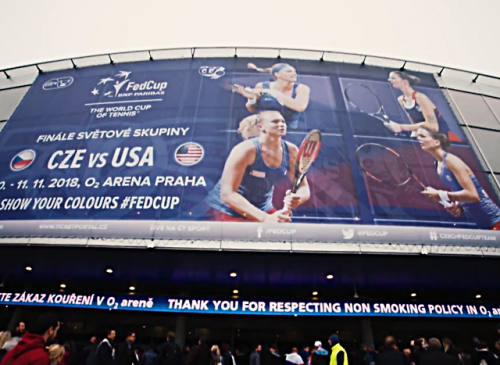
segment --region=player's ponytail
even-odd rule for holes
[[[415,76],[414,76],[402,71],[391,71],[395,74],[397,74],[400,78],[409,82],[410,86],[413,86],[420,83],[421,79]]]
[[[245,140],[255,137],[259,136],[260,134],[259,128],[257,126],[259,122],[259,114],[254,114],[256,115],[252,115],[245,118],[239,123],[239,127],[237,131],[242,137]]]
[[[250,69],[256,70],[258,72],[267,73],[271,74],[272,70],[272,68],[261,68],[257,67],[254,63],[248,63],[247,66]]]
[[[267,73],[271,74],[276,80],[276,76],[274,76],[274,74],[288,67],[292,67],[289,64],[283,63],[274,64],[272,67],[265,68],[261,68],[257,67],[254,63],[248,63],[247,66],[249,68],[257,71],[258,72]]]

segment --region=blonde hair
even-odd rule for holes
[[[0,332],[0,349],[2,349],[5,343],[11,339],[11,333],[8,331],[4,331]]]
[[[219,345],[213,345],[211,349],[211,352],[216,351],[217,355],[220,355],[220,350],[218,346]]]
[[[237,131],[242,137],[245,140],[255,137],[258,137],[260,134],[259,128],[257,126],[260,121],[259,114],[254,114],[243,119],[239,124],[238,130]]]
[[[60,364],[62,360],[65,353],[65,349],[62,345],[54,344],[50,346],[48,350],[51,364]]]

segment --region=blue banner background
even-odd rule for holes
[[[0,135],[0,183],[0,202],[5,199],[32,198],[28,209],[7,210],[0,207],[0,220],[207,220],[207,210],[203,201],[221,175],[227,155],[241,139],[235,132],[239,121],[250,114],[245,108],[245,98],[222,88],[219,82],[224,79],[250,86],[270,79],[270,75],[259,74],[246,68],[247,59],[172,60],[101,66],[47,73],[40,75]],[[436,175],[433,158],[422,151],[414,139],[398,138],[365,115],[350,111],[341,93],[347,82],[363,82],[376,90],[390,117],[396,122],[410,123],[397,102],[398,92],[386,81],[390,70],[376,67],[288,60],[297,69],[299,82],[311,88],[310,102],[296,129],[290,129],[285,139],[298,145],[308,130],[316,128],[323,132],[323,145],[320,155],[308,177],[311,188],[311,199],[294,213],[293,223],[347,223],[476,228],[466,217],[454,218],[438,204],[422,198],[409,188],[396,189],[364,178],[354,159],[354,152],[360,144],[368,142],[383,143],[396,149],[411,162],[413,170],[428,184],[437,188],[445,188]],[[61,198],[64,203],[69,198],[110,197],[115,199],[116,207],[107,209],[33,209],[34,198]],[[454,133],[466,141],[458,123],[432,75],[412,72],[423,80],[417,89],[427,94],[442,113]],[[153,166],[110,166],[115,149],[141,147],[140,158],[148,147],[152,147]],[[120,208],[125,198],[134,196],[179,198],[179,202],[171,209]],[[204,149],[204,158],[195,166],[183,166],[174,160],[175,150],[185,142],[198,142]],[[489,195],[497,200],[469,144],[455,144],[452,151],[468,163]],[[48,164],[55,151],[86,150],[79,168],[49,169]],[[25,148],[36,151],[36,159],[28,169],[14,172],[10,169],[11,159]],[[150,177],[151,186],[103,186],[106,180],[114,177]],[[205,183],[197,186],[153,186],[159,175],[196,181],[202,177]],[[157,131],[162,128],[179,131],[179,135],[133,137],[138,130]],[[273,202],[276,208],[281,208],[284,193],[290,186],[289,181],[276,185]],[[106,164],[100,168],[88,166],[91,153],[109,153]],[[148,82],[157,89],[146,95],[124,95],[135,92],[132,88]],[[77,139],[79,133],[89,136],[98,135],[104,131],[114,131],[114,138]],[[42,142],[42,135],[59,135],[66,138],[73,132],[73,140]],[[201,72],[211,66],[225,73],[219,80]],[[125,108],[121,116],[103,115],[109,107]],[[74,80],[69,86],[55,87],[49,80]],[[270,67],[276,60],[251,60]],[[94,179],[100,187],[86,187],[85,182]],[[114,87],[120,82],[124,83],[118,93]],[[43,179],[44,188],[34,182]],[[52,181],[57,185],[53,189],[48,187]],[[122,137],[128,129],[131,137]],[[63,187],[57,187],[58,182],[64,180]],[[62,155],[54,161],[61,163]]]
[[[145,297],[133,295],[116,295],[49,293],[17,292],[0,292],[0,305],[18,305],[81,308],[113,310],[126,310],[174,313],[236,314],[249,315],[286,315],[309,316],[362,316],[385,317],[431,317],[454,318],[500,318],[500,306],[484,304],[394,302],[341,301],[295,300],[243,299],[186,298],[172,297]]]

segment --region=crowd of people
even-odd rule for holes
[[[234,356],[227,343],[209,345],[205,339],[199,339],[196,345],[191,348],[186,345],[182,351],[176,342],[175,333],[169,332],[165,342],[159,346],[152,344],[146,348],[136,345],[136,335],[133,331],[125,333],[125,342],[116,343],[116,331],[112,329],[108,330],[105,337],[99,341],[95,335],[91,337],[88,344],[80,348],[70,343],[59,344],[56,339],[60,325],[57,315],[49,313],[41,316],[27,329],[24,322],[19,322],[13,332],[7,331],[0,332],[0,365],[350,365],[500,365],[500,327],[497,332],[499,338],[491,348],[485,343],[474,337],[472,349],[468,355],[463,349],[456,347],[450,339],[422,338],[411,341],[406,347],[399,344],[393,336],[387,336],[383,345],[376,349],[374,345],[362,345],[357,349],[347,351],[341,344],[338,334],[331,335],[324,344],[319,340],[315,341],[313,346],[305,345],[300,350],[294,346],[287,354],[280,354],[276,345],[267,346],[264,352],[262,344],[256,344],[248,354],[235,349]]]

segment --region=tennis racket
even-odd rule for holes
[[[234,93],[238,92],[238,88],[242,86],[242,85],[226,80],[222,80],[219,85],[225,89],[225,90],[230,91]],[[261,89],[257,90],[247,87],[244,89],[248,89],[254,92],[256,92],[261,96],[262,96],[269,93],[269,89]]]
[[[309,132],[304,139],[301,144],[299,148],[295,165],[294,179],[291,191],[293,194],[297,191],[306,175],[310,169],[312,165],[317,158],[321,147],[321,131],[314,129]]]
[[[385,123],[390,123],[390,120],[378,96],[368,86],[361,84],[350,84],[344,89],[344,94],[346,99],[352,107],[361,112],[369,115]]]
[[[394,150],[381,144],[373,143],[367,143],[358,147],[355,154],[356,160],[359,166],[366,176],[378,182],[398,187],[407,187],[420,192],[426,189],[426,187],[413,172],[404,159]],[[422,189],[418,189],[408,184],[412,179],[420,185]]]
[[[318,130],[311,130],[303,140],[299,148],[295,164],[294,179],[292,185],[291,193],[296,193],[301,184],[312,165],[317,158],[321,147],[321,132]],[[281,213],[290,215],[293,213],[285,206]]]
[[[237,92],[238,88],[241,85],[232,82],[225,79],[224,79],[220,81],[220,86],[226,90],[229,91],[233,92]]]

